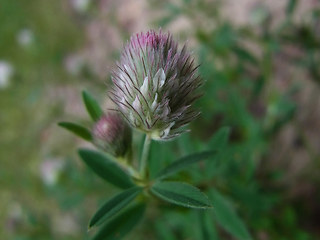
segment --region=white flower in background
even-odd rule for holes
[[[74,9],[79,12],[84,12],[88,9],[90,2],[90,0],[71,0],[71,4]]]
[[[7,213],[6,225],[6,229],[12,232],[16,231],[19,226],[24,220],[24,212],[22,207],[20,203],[14,201],[9,204],[8,205],[6,209]]]
[[[75,75],[75,76],[80,74],[82,69],[83,69],[85,65],[85,61],[83,57],[84,56],[78,55],[70,55],[65,58],[64,64],[66,69],[70,74]]]
[[[266,22],[271,16],[270,17],[270,12],[268,8],[264,5],[262,4],[256,4],[251,10],[249,17],[250,22],[254,25],[260,25]]]
[[[30,45],[31,45],[34,40],[34,36],[33,32],[29,29],[23,29],[19,31],[17,35],[17,41],[21,46],[26,47]]]
[[[47,159],[41,164],[40,169],[41,178],[45,184],[51,186],[56,184],[58,180],[60,174],[62,170],[64,165],[62,160],[58,159]]]
[[[6,61],[1,61],[0,59],[0,88],[5,88],[9,85],[10,81],[11,78],[14,72],[14,69],[12,65]]]
[[[81,232],[81,230],[79,224],[77,220],[77,216],[73,214],[69,213],[63,213],[65,214],[61,214],[53,216],[52,219],[51,227],[53,234],[59,236],[63,235],[64,236],[66,235],[72,237],[76,237],[79,232]]]

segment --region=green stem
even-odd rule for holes
[[[149,135],[147,134],[146,134],[144,143],[142,155],[140,163],[140,174],[143,180],[144,179],[147,177],[147,163],[149,154],[151,139]]]
[[[122,158],[117,158],[117,161],[116,162],[122,166],[122,167],[126,169],[131,176],[135,178],[139,178],[140,174],[140,173],[133,168],[129,163],[128,165],[128,161],[126,159]]]

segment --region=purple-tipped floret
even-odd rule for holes
[[[185,45],[179,51],[177,42],[174,41],[170,33],[165,34],[161,32],[157,33],[152,30],[146,33],[141,33],[132,37],[125,47],[122,53],[121,58],[112,74],[112,80],[114,85],[111,91],[111,97],[117,106],[118,110],[129,123],[133,127],[137,128],[151,135],[152,139],[170,139],[182,133],[181,127],[187,124],[195,118],[199,113],[191,108],[192,103],[200,96],[196,91],[202,83],[201,79],[197,73],[198,66],[195,66],[193,57],[188,53]]]

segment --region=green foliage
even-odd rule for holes
[[[192,131],[171,142],[152,142],[149,163],[150,179],[156,179],[161,170],[169,172],[165,176],[180,181],[191,183],[209,197],[213,208],[209,210],[185,209],[166,204],[162,199],[154,198],[152,181],[147,183],[138,178],[138,174],[127,167],[128,163],[105,154],[84,150],[85,162],[96,173],[108,182],[126,190],[117,194],[111,185],[99,180],[89,171],[79,171],[82,167],[73,155],[74,149],[85,143],[76,141],[70,136],[61,137],[61,131],[57,131],[56,122],[61,119],[72,121],[81,114],[75,97],[81,89],[92,89],[98,96],[83,92],[83,100],[90,116],[95,123],[103,113],[96,99],[102,99],[107,89],[96,73],[95,52],[85,44],[90,40],[90,46],[101,42],[101,34],[91,34],[92,21],[98,26],[103,25],[99,17],[103,8],[92,0],[88,12],[78,12],[63,0],[52,1],[2,0],[0,10],[1,61],[8,61],[14,68],[14,74],[7,89],[0,86],[0,158],[3,166],[0,170],[1,188],[0,220],[5,226],[0,232],[1,239],[66,240],[87,239],[87,223],[98,204],[98,220],[88,234],[92,236],[96,225],[100,227],[96,239],[123,239],[145,215],[146,224],[141,224],[127,239],[133,240],[150,239],[176,240],[181,239],[258,239],[262,237],[275,240],[308,240],[319,239],[316,214],[319,188],[319,176],[310,172],[317,167],[319,151],[314,148],[316,141],[308,137],[305,131],[316,132],[313,122],[318,122],[314,108],[319,90],[319,37],[318,33],[319,7],[315,3],[310,10],[304,8],[305,1],[287,0],[285,7],[274,12],[266,3],[252,6],[246,18],[252,22],[234,25],[232,16],[224,15],[224,1],[180,0],[172,2],[151,0],[149,11],[151,16],[160,16],[157,11],[163,13],[158,21],[154,21],[154,30],[162,26],[164,31],[178,27],[179,32],[172,30],[173,37],[181,40],[190,39],[200,64],[199,71],[205,82],[203,89],[204,96],[196,102],[202,114],[191,126]],[[109,12],[104,14],[103,21],[108,20],[112,25],[112,31],[106,30],[112,39],[127,39],[130,33],[118,24],[117,12],[111,3]],[[90,125],[67,122],[61,122],[60,126],[86,140],[91,141]],[[93,57],[89,59],[80,54],[85,66],[76,74],[67,72],[69,57],[89,50]],[[291,174],[287,161],[302,154],[311,164]],[[19,35],[25,28],[33,33],[33,41],[28,45],[19,45]],[[100,51],[116,57],[119,49],[111,49],[109,42],[104,39],[107,48]],[[139,159],[140,137],[134,137],[134,158]],[[179,25],[181,19],[188,22],[188,30]],[[214,151],[211,155],[202,160],[203,152]],[[176,196],[173,187],[169,189],[169,197]],[[200,156],[199,161],[191,157],[190,153]],[[131,208],[135,203],[142,201],[142,205]],[[182,163],[181,155],[190,160]],[[281,152],[283,147],[295,146]],[[283,140],[283,133],[291,136]],[[146,203],[149,211],[144,212]]]
[[[101,109],[99,104],[98,103],[88,92],[84,91],[82,92],[83,100],[83,101],[85,105],[87,110],[93,121],[98,121],[102,115],[103,113],[103,111]]]
[[[215,190],[211,190],[209,194],[210,197],[215,206],[214,210],[215,220],[219,223],[221,227],[225,229],[231,234],[238,239],[243,240],[247,240],[252,239],[249,233],[241,219],[238,217],[235,211],[232,207],[230,203],[228,203],[228,200]]]
[[[141,193],[142,189],[141,187],[134,187],[120,193],[109,200],[104,204],[99,209],[94,215],[90,221],[89,226],[90,227],[101,224],[102,223],[125,207],[140,193]]]
[[[228,127],[223,127],[216,131],[214,135],[212,137],[208,142],[208,146],[209,145],[211,149],[218,151],[222,151],[227,143],[229,138],[230,132],[230,128]]]
[[[92,136],[90,131],[86,128],[77,124],[69,122],[62,122],[58,123],[59,126],[68,130],[78,136],[88,141],[92,141]]]
[[[178,182],[171,182],[156,182],[151,188],[151,192],[160,198],[171,203],[186,207],[203,209],[207,208],[211,208],[211,205],[208,200],[207,196],[198,189],[186,183]]]
[[[184,157],[174,162],[161,171],[159,173],[157,178],[159,179],[163,179],[168,177],[184,169],[185,169],[191,165],[201,161],[204,160],[205,160],[213,156],[215,152],[211,151],[205,151],[207,152],[203,152],[190,155]]]
[[[289,0],[287,6],[286,11],[287,15],[291,16],[294,12],[296,8],[298,1],[299,0]]]
[[[107,239],[114,240],[123,238],[129,231],[131,231],[134,226],[137,225],[142,218],[144,214],[145,208],[146,206],[143,204],[138,204],[123,212],[119,215],[105,224],[98,233],[94,236],[92,240],[102,240]]]
[[[90,168],[99,176],[108,182],[120,188],[126,189],[134,186],[134,184],[127,173],[123,170],[112,160],[106,155],[100,152],[95,151],[86,149],[80,149],[79,151],[79,155],[89,168]]]
[[[214,240],[219,240],[219,238],[217,230],[214,221],[212,221],[212,217],[211,217],[209,212],[201,211],[199,211],[199,224],[201,239],[204,240],[209,240],[207,239]]]

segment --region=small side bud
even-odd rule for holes
[[[121,117],[118,113],[108,113],[107,115],[103,115],[96,123],[93,128],[92,134],[93,136],[93,141],[95,145],[103,150],[108,152],[113,155],[117,157],[124,157],[130,151],[131,145],[132,135],[131,128],[127,124]]]

